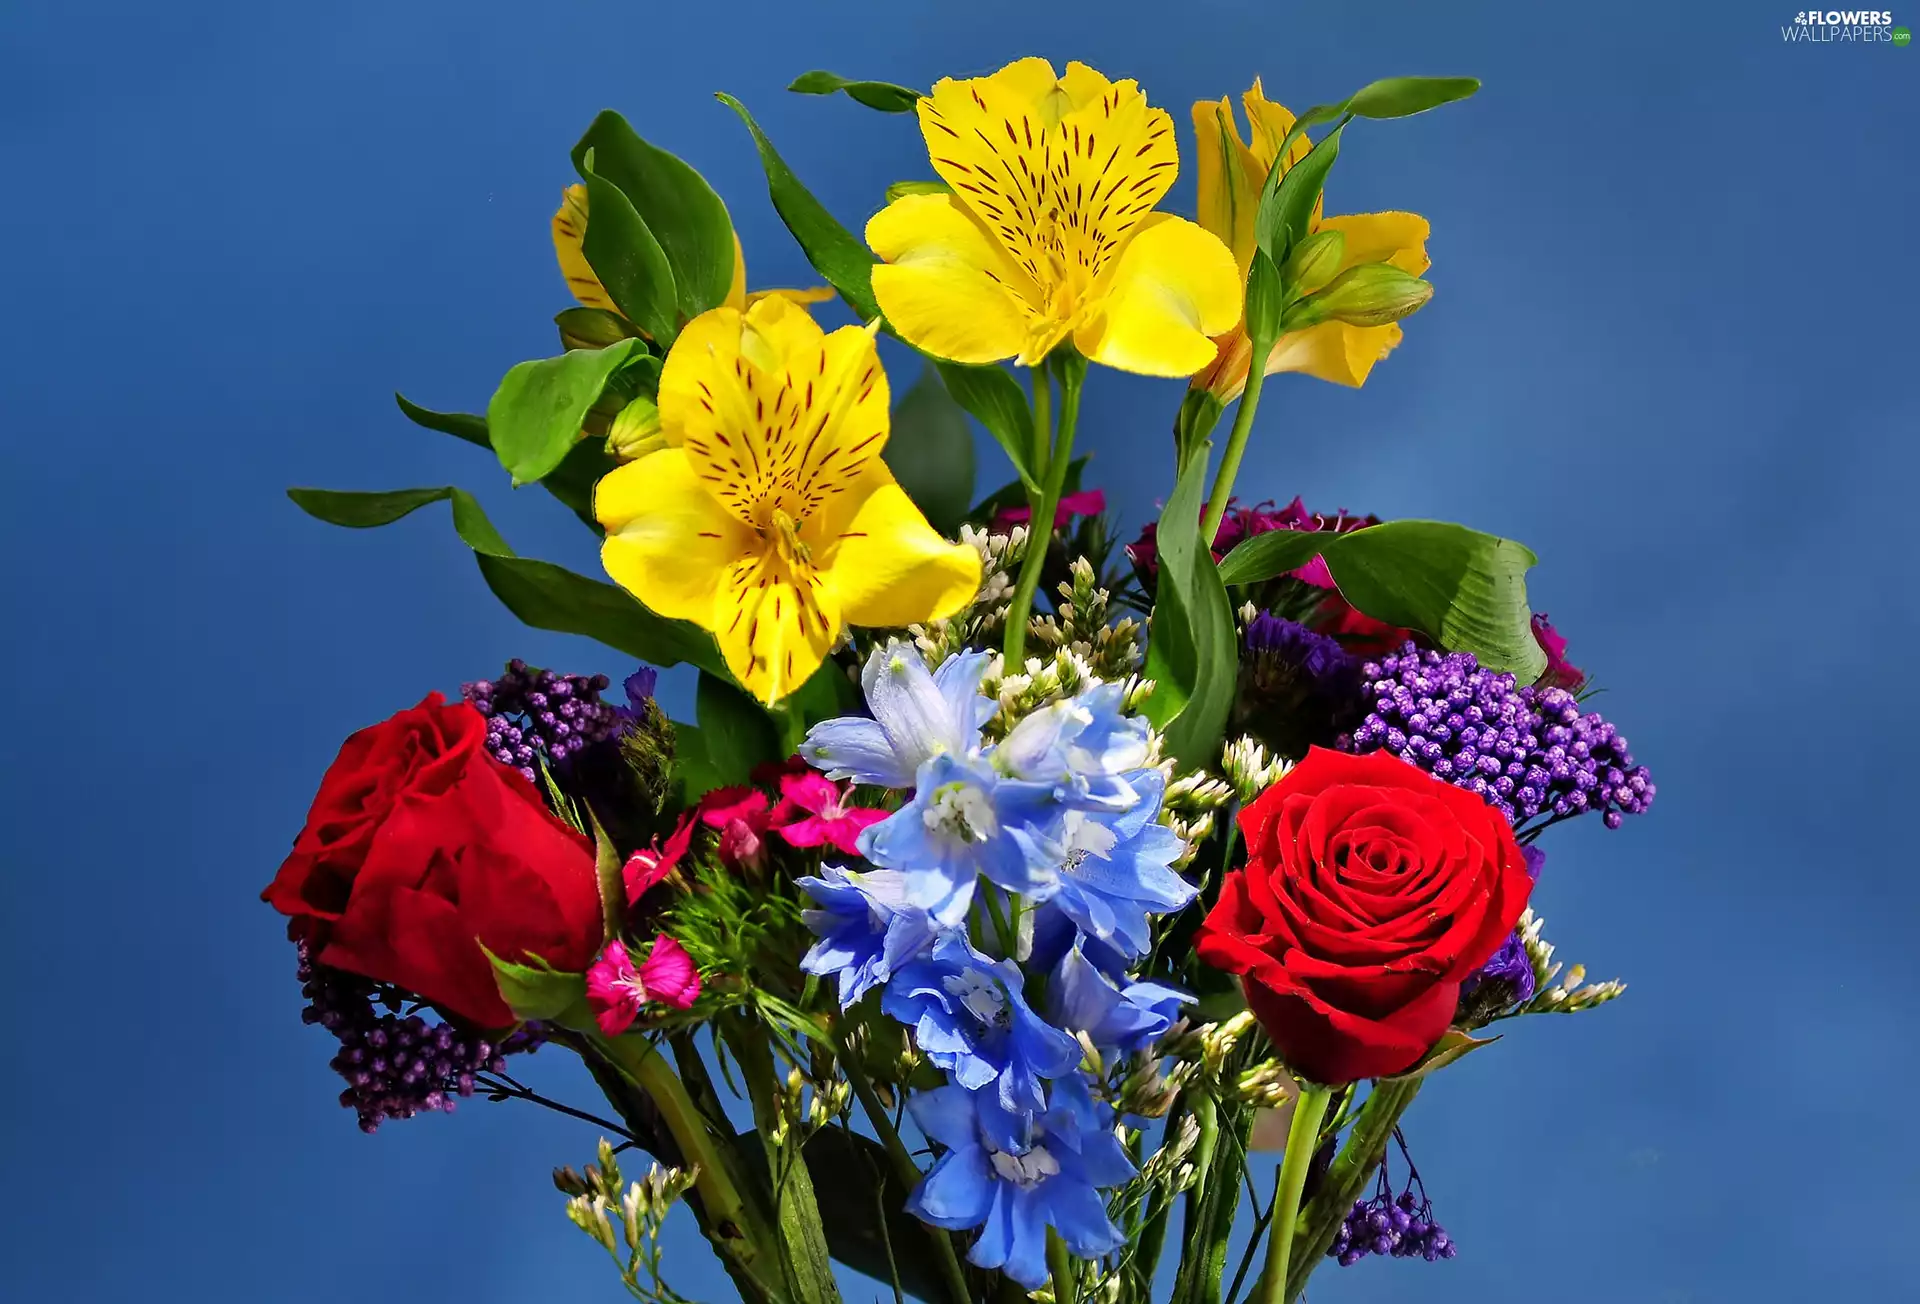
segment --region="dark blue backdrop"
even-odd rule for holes
[[[282,487],[468,484],[519,549],[592,570],[591,541],[540,493],[511,494],[482,454],[402,421],[388,391],[443,409],[479,408],[506,365],[553,351],[550,315],[567,302],[545,236],[575,135],[608,104],[702,168],[731,203],[757,284],[801,284],[809,272],[770,210],[745,132],[709,91],[739,93],[828,205],[853,224],[926,163],[910,122],[780,89],[811,66],[923,85],[1034,52],[1136,77],[1184,125],[1191,100],[1242,91],[1255,73],[1296,108],[1396,71],[1480,74],[1480,98],[1417,121],[1356,127],[1333,180],[1333,211],[1407,206],[1432,218],[1435,300],[1360,394],[1294,378],[1270,388],[1242,487],[1327,508],[1458,519],[1529,542],[1543,557],[1533,585],[1662,787],[1656,812],[1618,832],[1564,830],[1537,900],[1565,954],[1634,983],[1626,1001],[1578,1020],[1534,1019],[1437,1082],[1410,1116],[1413,1144],[1463,1257],[1445,1266],[1378,1262],[1322,1276],[1317,1299],[1683,1303],[1904,1298],[1901,1241],[1913,1218],[1913,859],[1900,832],[1912,781],[1913,700],[1895,676],[1917,630],[1906,493],[1912,476],[1920,50],[1781,42],[1791,6],[1305,5],[1217,0],[931,4],[104,3],[13,0],[0,21],[0,422],[5,438],[4,594],[13,697],[5,749],[4,955],[13,1056],[0,1082],[8,1195],[0,1281],[16,1300],[504,1301],[621,1298],[604,1259],[564,1221],[546,1170],[588,1157],[592,1131],[521,1105],[477,1105],[363,1138],[334,1103],[325,1034],[303,1027],[280,922],[256,901],[345,733],[514,656],[618,672],[603,649],[521,629],[494,603],[438,509],[384,532],[342,533],[301,517]],[[1163,492],[1173,386],[1097,373],[1082,431],[1113,505],[1137,525]],[[725,1283],[691,1244],[676,1266],[683,1291],[724,1298]],[[557,1091],[580,1085],[553,1054],[530,1068]]]

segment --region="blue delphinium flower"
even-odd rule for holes
[[[862,669],[861,683],[872,718],[840,717],[814,725],[799,748],[803,759],[834,778],[893,788],[912,787],[923,764],[936,755],[970,756],[981,746],[981,728],[997,710],[997,704],[977,691],[990,657],[981,651],[955,655],[931,673],[913,645],[896,640],[874,650]]]
[[[797,881],[821,907],[803,911],[803,920],[819,939],[802,960],[802,969],[811,974],[837,976],[842,1009],[847,1008],[873,987],[886,982],[903,964],[929,949],[941,931],[924,911],[907,903],[904,876],[892,870],[851,871],[837,865],[825,865],[821,877],[805,877]]]
[[[1070,1035],[1046,1023],[1027,1003],[1022,992],[1024,976],[1013,960],[993,960],[977,951],[958,933],[943,937],[928,954],[899,968],[888,983],[881,1006],[887,1015],[914,1029],[918,1048],[966,1089],[991,1088],[1009,1121],[999,1144],[1014,1144],[1019,1121],[1044,1108],[1041,1080],[1071,1073],[1082,1059],[1082,1049]]]
[[[1155,822],[1166,782],[1158,770],[1141,770],[1127,777],[1128,785],[1140,795],[1132,808],[1112,815],[1066,810],[1050,831],[1027,826],[1015,830],[1012,837],[1019,842],[1043,887],[1030,894],[1038,900],[1049,900],[1089,936],[1134,958],[1145,954],[1151,943],[1149,917],[1185,908],[1198,891],[1171,867],[1184,845],[1173,831]]]
[[[1113,1132],[1112,1110],[1092,1099],[1084,1080],[1077,1075],[1054,1081],[1047,1110],[1033,1118],[1020,1144],[1008,1147],[999,1140],[1006,1131],[994,1092],[970,1092],[956,1084],[915,1095],[907,1103],[924,1134],[947,1148],[908,1201],[908,1211],[930,1224],[953,1230],[983,1228],[967,1257],[981,1268],[1001,1270],[1030,1291],[1047,1281],[1046,1232],[1052,1226],[1072,1253],[1086,1260],[1109,1254],[1125,1244],[1125,1237],[1109,1218],[1100,1190],[1126,1182],[1135,1172]]]
[[[1068,806],[1113,811],[1131,809],[1141,797],[1129,782],[1129,772],[1139,771],[1150,755],[1149,728],[1146,720],[1122,715],[1124,691],[1120,684],[1098,684],[1070,699],[1045,706],[1024,718],[993,751],[993,762],[1000,772],[1022,780],[1050,785],[1055,800]]]
[[[1028,852],[1035,843],[1022,830],[1057,819],[1045,785],[1002,778],[983,761],[940,753],[921,766],[912,800],[885,820],[861,832],[859,843],[862,854],[876,864],[904,872],[910,901],[926,909],[942,924],[953,926],[964,921],[979,875],[1010,891],[1036,896],[1044,893],[1051,875],[1037,872]]]
[[[1152,1045],[1170,1028],[1181,1006],[1192,1001],[1192,996],[1183,990],[1151,981],[1127,981],[1123,974],[1110,977],[1085,955],[1082,945],[1075,943],[1060,960],[1052,973],[1046,992],[1050,1021],[1064,1029],[1084,1034],[1104,1056],[1116,1052],[1129,1054]]]

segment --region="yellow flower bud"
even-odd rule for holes
[[[615,417],[608,434],[606,448],[608,454],[621,461],[633,461],[666,446],[658,409],[654,401],[643,396],[634,398]]]
[[[1347,269],[1301,306],[1312,305],[1318,320],[1336,320],[1357,326],[1380,326],[1394,322],[1418,310],[1432,297],[1432,287],[1428,282],[1388,263],[1374,263]]]
[[[1345,236],[1340,230],[1328,228],[1318,231],[1301,242],[1292,252],[1283,271],[1283,279],[1290,288],[1300,293],[1311,293],[1321,288],[1334,278],[1345,252]]]

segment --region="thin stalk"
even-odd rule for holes
[[[1217,1304],[1235,1218],[1238,1211],[1242,1178],[1246,1170],[1246,1143],[1251,1130],[1254,1112],[1239,1106],[1231,1110],[1229,1118],[1220,1126],[1220,1134],[1230,1145],[1222,1146],[1216,1155],[1210,1176],[1205,1254],[1195,1281],[1193,1298],[1199,1304]]]
[[[1176,1304],[1191,1304],[1204,1255],[1204,1241],[1209,1199],[1212,1193],[1213,1165],[1219,1138],[1218,1104],[1211,1096],[1202,1092],[1197,1094],[1193,1109],[1199,1132],[1193,1154],[1194,1182],[1186,1192],[1183,1213],[1183,1244],[1172,1297]]]
[[[1063,369],[1059,410],[1039,503],[1033,505],[1025,557],[1007,613],[1004,654],[1011,673],[1024,663],[1024,648],[1028,622],[1041,574],[1050,548],[1054,520],[1071,460],[1083,372]],[[1043,406],[1038,397],[1047,389],[1040,371],[1035,371],[1036,424]]]
[[[1263,387],[1265,362],[1273,346],[1274,340],[1253,339],[1251,343],[1253,361],[1223,456],[1210,493],[1201,528],[1201,538],[1209,548],[1217,535],[1248,440]]]
[[[639,1037],[595,1038],[596,1047],[654,1101],[686,1164],[697,1167],[696,1185],[710,1224],[709,1234],[728,1256],[751,1274],[768,1240],[761,1216],[744,1198],[734,1182],[732,1165],[682,1083],[653,1044]]]
[[[904,1188],[909,1191],[919,1184],[922,1175],[868,1078],[842,1038],[838,1043],[838,1059],[842,1070],[888,1155]],[[925,1228],[947,1288],[951,1304],[971,1304],[972,1296],[948,1232],[928,1224]]]
[[[1044,484],[1047,475],[1051,432],[1051,376],[1043,365],[1031,369],[1032,393],[1033,441],[1029,456],[1030,468],[1035,484]],[[1029,493],[1031,507],[1033,495]]]
[[[1339,1226],[1380,1163],[1394,1128],[1421,1086],[1423,1078],[1402,1078],[1377,1081],[1361,1108],[1347,1140],[1331,1166],[1321,1186],[1302,1219],[1296,1237],[1282,1304],[1291,1304],[1304,1289],[1309,1276],[1330,1247]]]
[[[1050,1227],[1047,1232],[1047,1256],[1056,1304],[1077,1304],[1077,1281],[1073,1259],[1066,1245],[1057,1232]]]
[[[1150,1298],[1152,1284],[1164,1244],[1172,1203],[1165,1186],[1156,1186],[1149,1199],[1144,1223],[1138,1237],[1133,1263],[1134,1270],[1143,1297]],[[1167,1144],[1178,1135],[1187,1111],[1184,1094],[1168,1114],[1162,1144]]]
[[[1288,1275],[1302,1193],[1318,1142],[1319,1132],[1333,1091],[1326,1086],[1303,1084],[1295,1104],[1285,1155],[1276,1175],[1276,1186],[1265,1271],[1254,1299],[1257,1304],[1281,1304],[1287,1296]]]

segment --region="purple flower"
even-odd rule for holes
[[[1312,745],[1328,745],[1358,720],[1364,685],[1361,663],[1332,638],[1313,631],[1297,622],[1262,612],[1247,625],[1243,637],[1244,650],[1236,700],[1235,727],[1253,734],[1287,757],[1301,758]]]
[[[1644,813],[1657,792],[1645,767],[1635,765],[1624,738],[1599,713],[1583,713],[1571,694],[1559,688],[1516,685],[1513,675],[1481,668],[1471,654],[1422,651],[1410,642],[1395,653],[1363,665],[1369,711],[1358,727],[1340,740],[1341,749],[1357,753],[1386,750],[1444,780],[1480,795],[1518,826],[1540,815],[1548,818],[1539,826],[1598,810],[1608,828],[1619,828],[1624,815]]]
[[[485,748],[497,761],[518,768],[529,780],[538,780],[536,760],[543,758],[549,765],[561,766],[584,751],[611,738],[628,714],[599,699],[610,682],[606,676],[563,675],[535,668],[516,657],[499,679],[478,681],[462,685],[463,698],[489,721]],[[650,692],[652,670],[643,670],[626,681],[636,715],[646,699],[632,696],[637,685]]]

